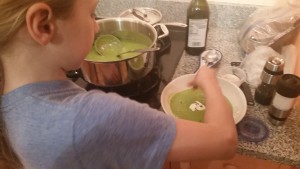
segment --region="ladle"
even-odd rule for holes
[[[204,66],[202,65],[207,65],[207,67],[212,67],[218,63],[222,58],[222,53],[220,51],[213,49],[209,49],[207,50],[206,50],[201,54],[200,59],[200,67]]]
[[[97,52],[100,56],[111,56],[111,55],[115,56],[119,55],[123,47],[122,43],[116,36],[109,34],[105,34],[107,35],[102,35],[95,40],[94,47]]]

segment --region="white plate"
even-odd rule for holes
[[[233,114],[234,120],[236,124],[241,121],[244,116],[245,116],[247,109],[247,105],[245,96],[241,90],[240,88],[239,88],[235,85],[233,83],[221,78],[218,78],[218,81],[221,88],[223,94],[230,102],[233,108]],[[188,74],[179,77],[170,82],[163,90],[161,96],[161,104],[164,111],[166,113],[170,115],[174,116],[169,105],[172,94],[191,88],[192,87],[187,84],[192,81],[195,75],[196,74]]]

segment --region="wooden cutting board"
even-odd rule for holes
[[[295,47],[296,45],[297,51],[297,58],[296,62],[297,61],[296,65],[295,74],[300,77],[300,29],[298,29],[298,32],[294,42]],[[295,110],[298,114],[298,123],[300,126],[300,96],[297,97],[299,98],[297,98],[294,106]]]

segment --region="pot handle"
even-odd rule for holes
[[[165,37],[169,35],[169,31],[167,27],[166,26],[166,25],[159,23],[154,25],[153,24],[154,28],[159,27],[161,31],[160,32],[164,33],[160,35],[156,38],[160,39]]]
[[[174,26],[183,27],[183,28],[187,27],[187,24],[182,23],[178,22],[166,22],[168,23],[163,23],[164,25],[169,26]]]

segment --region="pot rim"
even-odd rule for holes
[[[147,52],[143,54],[139,54],[136,56],[134,56],[130,58],[126,58],[118,60],[112,61],[93,61],[85,59],[82,61],[85,61],[91,63],[97,64],[104,63],[115,63],[124,61],[128,61],[142,55],[148,55],[148,53],[154,52],[156,51],[150,51],[152,52]],[[149,57],[151,56],[147,56],[145,57]],[[99,57],[101,57],[100,55]]]
[[[140,22],[138,23],[149,25],[147,26],[152,27],[154,26],[144,21],[137,19],[133,18],[121,17],[108,17],[110,18],[105,18],[96,20],[96,23],[103,22],[111,20],[123,21],[121,20],[125,21],[138,22]]]

